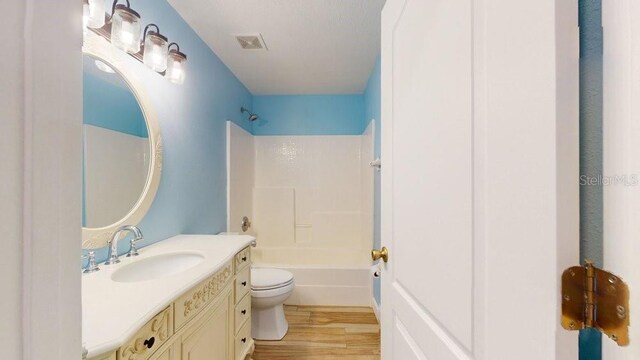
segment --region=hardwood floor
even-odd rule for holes
[[[280,341],[262,341],[256,340],[256,347],[252,360],[290,360],[294,359],[323,360],[380,360],[380,328],[372,309],[363,307],[290,306],[285,306],[285,315],[289,323],[289,330],[286,336]]]

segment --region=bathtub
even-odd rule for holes
[[[295,281],[295,289],[292,295],[285,303],[289,305],[324,305],[347,306],[371,306],[372,296],[372,279],[369,272],[370,262],[366,250],[342,249],[335,253],[332,249],[322,248],[261,247],[252,248],[252,258],[253,266],[257,268],[277,268],[284,269],[293,273]]]

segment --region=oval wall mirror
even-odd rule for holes
[[[162,165],[162,145],[156,116],[145,94],[140,81],[123,66],[127,60],[100,42],[100,38],[92,38],[93,43],[85,43],[83,59],[83,165],[82,198],[83,248],[97,248],[105,246],[116,229],[123,225],[137,225],[148,211],[155,197],[159,183]]]

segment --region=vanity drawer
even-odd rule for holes
[[[251,298],[250,294],[246,294],[239,303],[235,306],[235,330],[234,334],[237,334],[242,326],[247,320],[251,318]]]
[[[228,262],[217,272],[206,280],[196,286],[176,300],[174,304],[175,331],[179,329],[204,308],[219,294],[232,279],[232,263]]]
[[[251,335],[251,323],[249,320],[241,329],[235,338],[235,360],[244,360],[249,347],[253,342]]]
[[[235,274],[237,274],[243,269],[251,263],[251,247],[247,247],[245,248],[235,255]]]
[[[249,291],[251,287],[250,278],[250,267],[247,267],[243,270],[237,274],[235,284],[235,303],[237,304]]]
[[[157,315],[141,328],[142,329],[118,350],[118,360],[141,360],[146,359],[165,343],[173,333],[172,310],[171,305]]]

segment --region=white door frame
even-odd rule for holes
[[[474,137],[475,175],[478,179],[474,192],[474,216],[483,218],[476,228],[475,282],[485,285],[475,290],[485,304],[474,311],[474,323],[480,328],[473,340],[473,360],[512,359],[524,354],[540,359],[577,359],[578,346],[577,333],[564,331],[560,326],[560,275],[565,268],[579,263],[579,185],[578,93],[579,45],[577,0],[562,1],[550,0],[472,0],[474,9],[474,123],[478,125]],[[403,9],[404,1],[388,1],[383,11],[382,57],[382,154],[384,165],[382,175],[382,245],[389,248],[391,260],[383,273],[382,314],[382,360],[392,360],[390,332],[393,322],[391,311],[387,308],[392,301],[384,285],[393,275],[392,203],[391,184],[393,169],[392,139],[393,123],[389,98],[392,81],[391,32],[385,30],[396,26],[391,22]],[[504,284],[528,284],[531,291],[509,292]],[[482,253],[488,247],[502,250],[491,254]],[[469,353],[461,353],[458,358],[471,358]],[[420,167],[419,156],[413,160]]]
[[[3,287],[2,308],[8,321],[0,322],[2,356],[11,359],[81,359],[81,295],[80,291],[81,159],[82,90],[82,2],[74,0],[40,1],[4,1],[0,8],[5,19],[0,26],[6,58],[0,98],[3,109],[0,124],[0,140],[3,157],[0,174],[1,181],[0,223],[3,239],[3,270],[1,274]]]
[[[603,0],[603,33],[604,37],[603,60],[603,210],[604,268],[617,274],[629,284],[631,291],[630,314],[631,318],[630,336],[631,342],[628,347],[619,347],[612,341],[603,336],[603,360],[634,360],[640,358],[640,265],[638,258],[640,252],[640,151],[638,146],[640,140],[640,4],[634,0]]]

